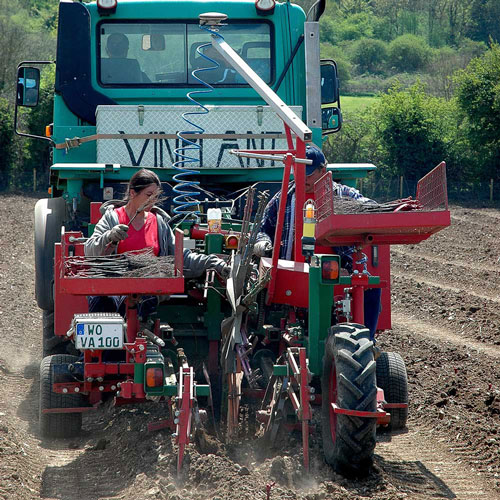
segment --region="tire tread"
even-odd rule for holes
[[[63,380],[58,381],[54,380],[53,366],[59,364],[66,364],[77,361],[77,357],[63,354],[48,356],[43,359],[40,366],[40,411],[39,415],[40,427],[40,432],[43,437],[56,438],[65,438],[77,436],[81,430],[82,420],[82,413],[64,413],[46,414],[42,413],[42,409],[63,408],[73,408],[83,406],[81,395],[65,395],[52,392],[52,384]]]
[[[399,353],[391,352],[382,352],[376,362],[376,371],[377,383],[384,391],[385,400],[389,403],[408,403],[408,387],[406,367],[402,358]],[[406,427],[408,412],[408,408],[393,408],[387,410],[391,415],[391,421],[387,428],[390,430],[398,430]]]
[[[332,327],[325,345],[325,354],[323,362],[322,390],[323,398],[322,414],[323,448],[326,461],[340,473],[350,476],[365,476],[369,471],[373,461],[376,433],[376,418],[362,418],[346,415],[338,414],[336,418],[336,440],[332,440],[330,425],[330,402],[328,397],[329,391],[329,380],[332,363],[335,363],[337,375],[337,404],[342,408],[365,411],[375,411],[377,391],[376,384],[376,364],[373,359],[372,343],[369,338],[369,330],[359,324],[342,324]]]

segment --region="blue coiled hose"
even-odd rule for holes
[[[180,172],[174,175],[173,180],[177,183],[173,189],[176,194],[173,201],[175,206],[173,210],[175,214],[181,214],[186,216],[190,214],[195,215],[199,214],[198,206],[198,202],[195,198],[199,196],[200,192],[197,188],[200,182],[194,178],[200,171],[193,168],[195,164],[200,162],[199,158],[193,157],[193,151],[198,152],[201,148],[200,144],[186,138],[182,135],[191,134],[202,134],[206,131],[187,117],[194,115],[203,115],[209,113],[209,109],[198,101],[193,96],[200,94],[205,94],[213,92],[214,88],[198,76],[198,73],[214,70],[220,67],[219,63],[202,52],[205,47],[211,46],[211,42],[198,46],[196,50],[199,55],[215,65],[205,68],[199,68],[192,71],[192,76],[206,88],[202,90],[196,90],[188,92],[187,97],[191,102],[200,108],[199,111],[184,112],[181,117],[194,129],[187,131],[181,131],[177,133],[177,137],[182,141],[182,145],[174,150],[175,156],[181,159],[173,163],[173,167]],[[218,32],[206,26],[200,26],[200,28],[206,30],[212,35],[224,39]]]

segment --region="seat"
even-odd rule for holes
[[[262,41],[245,42],[242,47],[241,54],[242,57],[247,63],[264,81],[269,82],[271,77],[270,66],[270,42]]]
[[[138,62],[136,59],[122,58],[110,58],[104,59],[101,59],[101,81],[105,84],[126,84],[143,83],[143,75]]]
[[[249,57],[249,51],[255,49],[267,49],[269,55],[270,50],[270,42],[262,41],[253,41],[251,42],[247,42],[243,44],[241,51],[241,57],[246,61]],[[259,51],[261,57],[263,52],[267,51]],[[268,55],[268,59],[270,56]]]
[[[207,45],[207,42],[195,42],[190,46],[189,57],[190,67],[188,73],[188,83],[199,83],[191,74],[193,70],[201,68],[209,68],[213,66],[213,63],[212,63],[197,53],[197,48],[203,45]],[[226,66],[221,62],[219,67],[209,71],[198,74],[198,77],[206,82],[211,84],[220,82],[224,78],[226,71]]]

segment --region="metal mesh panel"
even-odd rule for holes
[[[200,108],[192,106],[97,106],[97,134],[174,134],[178,131],[194,131],[194,128],[185,122],[181,115],[186,112],[199,112]],[[188,116],[189,119],[204,129],[206,134],[284,134],[283,121],[267,106],[207,106],[209,113]],[[183,142],[176,139],[97,139],[97,163],[118,163],[124,165],[170,168],[177,159],[174,151]],[[287,149],[286,138],[274,139],[249,138],[241,139],[200,139],[200,151],[186,151],[200,161],[200,165],[194,164],[195,168],[241,168],[271,166],[282,167],[281,163],[245,158],[238,158],[228,152],[232,149]],[[291,108],[300,118],[303,110],[299,105]]]
[[[320,222],[325,219],[333,213],[333,190],[332,173],[328,172],[316,182],[314,186],[314,190],[317,209],[317,220]]]
[[[442,162],[427,174],[418,182],[417,187],[416,198],[421,202],[424,211],[430,211],[439,208],[446,210],[448,209],[447,187],[446,176],[446,166],[445,162]]]

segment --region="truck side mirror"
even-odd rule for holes
[[[332,60],[321,60],[321,104],[329,104],[337,102],[339,99],[339,82],[337,74],[337,68],[336,63]]]
[[[38,105],[39,96],[40,72],[38,68],[30,67],[22,67],[18,69],[17,82],[16,102],[18,106],[33,107]]]
[[[321,60],[321,93],[322,115],[322,130],[323,135],[334,133],[340,130],[342,123],[342,115],[340,107],[340,99],[339,82],[336,63],[332,60]]]
[[[323,135],[334,133],[340,130],[343,121],[342,116],[341,110],[338,108],[333,106],[331,107],[322,107],[322,131]]]

